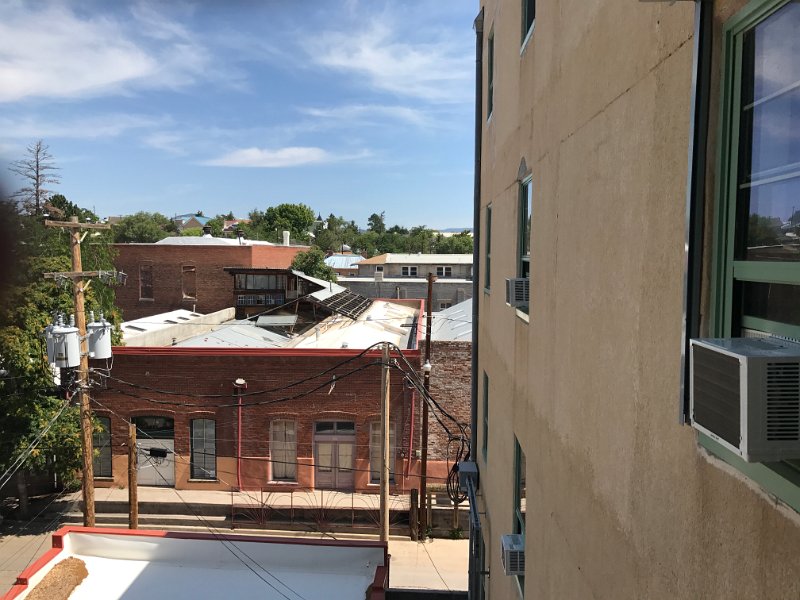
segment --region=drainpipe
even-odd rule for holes
[[[236,390],[236,394],[238,399],[238,409],[237,444],[237,485],[240,492],[242,489],[242,409],[242,390],[247,388],[247,384],[245,380],[241,378],[237,378],[234,382],[234,386]]]
[[[710,2],[697,1],[695,6],[694,43],[692,74],[691,120],[689,133],[688,170],[686,194],[683,315],[682,325],[681,374],[678,419],[680,424],[690,424],[689,403],[689,374],[688,363],[690,338],[700,337],[701,313],[701,288],[705,202],[707,138],[709,115],[709,92],[711,76],[712,28],[713,17]]]
[[[483,83],[482,74],[483,35],[484,9],[482,7],[474,22],[476,36],[475,59],[475,136],[473,241],[473,287],[472,310],[472,340],[470,428],[470,459],[475,459],[475,432],[477,428],[478,382],[478,361],[479,339],[478,335],[480,291],[480,259],[481,173],[483,109],[482,94]],[[481,535],[479,518],[474,493],[470,498],[470,523],[478,522],[478,528],[471,524],[470,539],[470,549],[468,563],[468,598],[471,600],[478,597],[479,574],[476,555],[479,544],[472,541],[477,535]]]

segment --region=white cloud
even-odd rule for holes
[[[212,68],[210,54],[200,43],[193,41],[188,31],[181,25],[145,6],[138,6],[131,9],[135,21],[125,23],[112,17],[81,14],[65,6],[12,3],[4,6],[0,29],[0,102],[14,102],[33,97],[48,98],[80,98],[125,93],[134,88],[179,88],[205,78],[218,76],[221,72]],[[227,74],[233,80],[239,75]]]
[[[165,120],[142,115],[116,113],[68,120],[53,120],[49,121],[27,117],[19,118],[0,118],[0,131],[5,138],[12,139],[60,138],[81,139],[92,139],[116,137],[131,130],[152,128],[164,124]]]
[[[360,125],[381,124],[381,120],[388,119],[399,121],[418,126],[428,126],[432,124],[431,120],[425,112],[411,107],[384,105],[364,105],[358,104],[324,108],[301,108],[300,112],[312,117],[329,120],[352,122],[357,121]]]
[[[288,147],[272,150],[254,147],[235,150],[220,157],[203,162],[202,164],[210,166],[268,168],[277,168],[336,162],[366,157],[370,154],[365,151],[348,155],[335,155],[319,147],[301,147]]]
[[[184,135],[178,133],[163,131],[157,131],[143,137],[142,142],[148,146],[176,156],[184,156],[187,152],[186,148],[187,146],[186,140]]]
[[[471,101],[472,56],[469,49],[451,39],[442,30],[440,38],[433,42],[413,41],[403,38],[389,26],[391,19],[384,17],[373,19],[363,31],[333,32],[324,32],[306,40],[305,47],[311,59],[319,65],[364,76],[375,89],[399,95],[418,98],[432,102],[465,103]]]

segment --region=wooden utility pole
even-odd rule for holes
[[[390,395],[389,386],[390,382],[389,363],[389,344],[385,343],[383,348],[382,373],[381,432],[382,443],[381,448],[380,500],[380,540],[388,543],[389,531],[389,509],[388,505],[389,489],[389,415]]]
[[[76,326],[79,330],[81,355],[77,378],[83,452],[82,486],[84,513],[84,526],[91,527],[95,526],[95,516],[93,462],[92,418],[88,388],[88,345],[86,337],[86,318],[84,304],[84,294],[85,288],[80,245],[81,241],[80,229],[110,229],[110,225],[104,224],[80,223],[77,217],[72,217],[70,221],[45,221],[45,227],[62,227],[70,230],[71,237],[70,242],[73,272],[48,274],[73,280],[73,294]]]
[[[428,400],[424,397],[422,401],[422,427],[420,488],[419,540],[425,540],[427,534],[428,524],[427,464],[428,460],[428,431],[429,411]],[[430,362],[432,319],[432,307],[433,285],[437,278],[431,273],[427,273],[428,287],[426,311],[425,363],[423,369],[424,378],[423,382],[426,396],[429,392],[431,367]]]
[[[128,448],[128,484],[129,506],[129,529],[138,529],[138,481],[137,477],[138,459],[137,446],[136,423],[129,423]]]

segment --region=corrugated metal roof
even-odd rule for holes
[[[325,258],[325,264],[335,269],[351,268],[354,264],[364,260],[364,256],[349,254],[334,254]]]
[[[284,348],[292,338],[287,335],[282,335],[273,331],[254,326],[253,322],[242,320],[223,324],[214,331],[195,336],[178,343],[176,346],[183,347],[216,347],[239,348]]]
[[[291,272],[295,275],[305,280],[316,284],[322,287],[323,289],[312,293],[310,295],[319,300],[321,300],[347,290],[348,289],[336,283],[313,277],[299,271],[293,270]]]
[[[279,327],[294,326],[298,320],[298,315],[266,315],[257,317],[256,322],[256,326],[261,327]]]
[[[409,265],[428,264],[444,265],[453,264],[472,264],[473,260],[472,254],[419,254],[397,253],[387,253],[370,258],[358,263],[362,265],[377,264],[411,264]]]
[[[472,327],[472,300],[470,299],[442,311],[433,313],[431,333],[431,339],[439,341],[471,341]]]

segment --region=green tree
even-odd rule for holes
[[[374,213],[368,218],[368,230],[380,234],[386,232],[385,217],[385,212],[381,212],[380,214]]]
[[[316,216],[311,208],[304,204],[296,204],[284,203],[267,209],[263,212],[257,209],[251,211],[249,217],[251,221],[246,231],[251,238],[278,242],[282,241],[282,231],[289,231],[293,239],[305,242],[310,239],[310,232],[316,220]]]
[[[170,235],[174,230],[174,224],[170,219],[159,213],[138,212],[125,217],[113,227],[113,238],[116,243],[152,243],[160,240]]]
[[[307,275],[334,282],[337,280],[336,272],[324,262],[325,258],[324,254],[318,247],[312,247],[306,252],[302,252],[296,255],[291,265],[292,269],[305,273]]]
[[[49,468],[58,473],[64,482],[72,481],[80,465],[80,433],[77,408],[71,406],[65,409],[66,398],[74,392],[74,387],[62,379],[63,390],[55,389],[52,371],[49,366],[41,333],[56,311],[68,314],[74,311],[71,283],[61,284],[42,278],[44,272],[71,271],[69,235],[63,231],[44,227],[41,218],[20,214],[8,203],[0,203],[2,218],[14,224],[18,242],[12,246],[6,259],[16,266],[6,279],[4,297],[0,307],[0,392],[0,471],[5,471],[44,427],[59,411],[63,412],[26,462],[21,471]],[[89,270],[109,270],[113,268],[109,235],[86,236],[81,246],[84,269]],[[113,323],[118,323],[119,315],[113,304],[113,289],[98,281],[94,281],[85,294],[86,310],[102,311]]]
[[[73,216],[78,217],[79,221],[83,222],[88,221],[95,222],[99,221],[98,216],[90,210],[84,209],[69,201],[66,197],[61,194],[53,194],[45,203],[44,207],[51,217],[57,220],[68,220]]]
[[[453,236],[447,237],[437,233],[434,243],[434,252],[445,254],[472,254],[474,241],[473,237],[469,231],[464,231]]]

